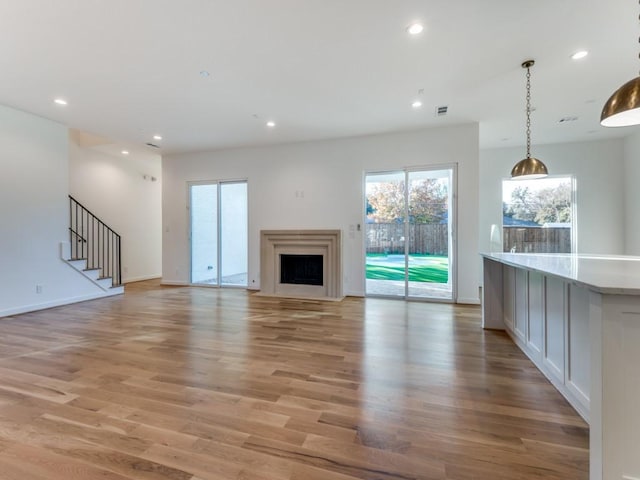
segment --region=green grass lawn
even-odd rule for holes
[[[448,257],[424,255],[410,255],[409,277],[409,281],[417,282],[436,283],[448,283]],[[378,280],[391,280],[404,281],[404,263],[381,265],[371,263],[367,260],[366,269],[366,278]],[[411,265],[411,259],[424,261],[426,259],[430,260],[428,265]],[[374,258],[379,261],[383,259],[386,255],[376,254],[371,255],[367,255],[367,259]]]

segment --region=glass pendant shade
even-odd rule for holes
[[[515,179],[538,179],[548,176],[548,171],[546,165],[540,160],[532,157],[528,157],[518,162],[511,171],[511,177]]]
[[[601,116],[601,125],[607,127],[620,127],[640,124],[640,76],[622,85],[609,99],[604,105]]]

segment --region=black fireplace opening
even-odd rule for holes
[[[280,283],[285,284],[291,284],[321,286],[323,285],[323,255],[291,254],[280,254]]]

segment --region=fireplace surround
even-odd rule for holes
[[[341,237],[341,230],[262,230],[261,237],[260,264],[261,268],[260,277],[261,295],[334,300],[343,299],[342,282]],[[288,283],[282,282],[282,255],[290,256],[321,257],[322,282],[319,286],[317,281],[310,281],[306,283]]]

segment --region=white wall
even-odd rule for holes
[[[68,242],[68,147],[67,128],[57,123],[0,105],[0,316],[4,316],[101,296],[103,291],[60,259],[60,242]],[[36,285],[42,285],[42,293],[36,293]]]
[[[479,269],[478,238],[478,125],[473,125],[276,146],[176,155],[163,157],[163,282],[168,283],[188,283],[189,273],[188,217],[186,208],[187,181],[247,179],[249,192],[249,288],[259,288],[259,233],[261,229],[312,228],[338,228],[343,230],[344,280],[345,294],[361,296],[364,292],[364,255],[362,231],[349,238],[349,225],[363,224],[363,194],[364,172],[396,169],[404,167],[458,163],[459,221],[458,301],[463,302],[478,302]]]
[[[625,254],[632,255],[640,255],[640,133],[635,134],[625,138],[624,143],[625,201],[625,227]]]
[[[624,168],[623,139],[613,140],[534,146],[531,151],[535,157],[541,159],[547,166],[551,175],[575,175],[577,190],[576,196],[577,212],[577,248],[579,253],[624,254],[625,227]],[[489,149],[480,151],[480,251],[489,251],[490,229],[492,224],[502,225],[502,213],[501,182],[508,177],[514,164],[525,156],[526,152],[524,148]]]
[[[69,185],[71,195],[122,237],[122,272],[123,282],[128,282],[160,277],[162,257],[161,170],[161,160],[159,155],[143,155],[116,156],[102,152],[94,148],[79,146],[70,139],[70,154]]]

